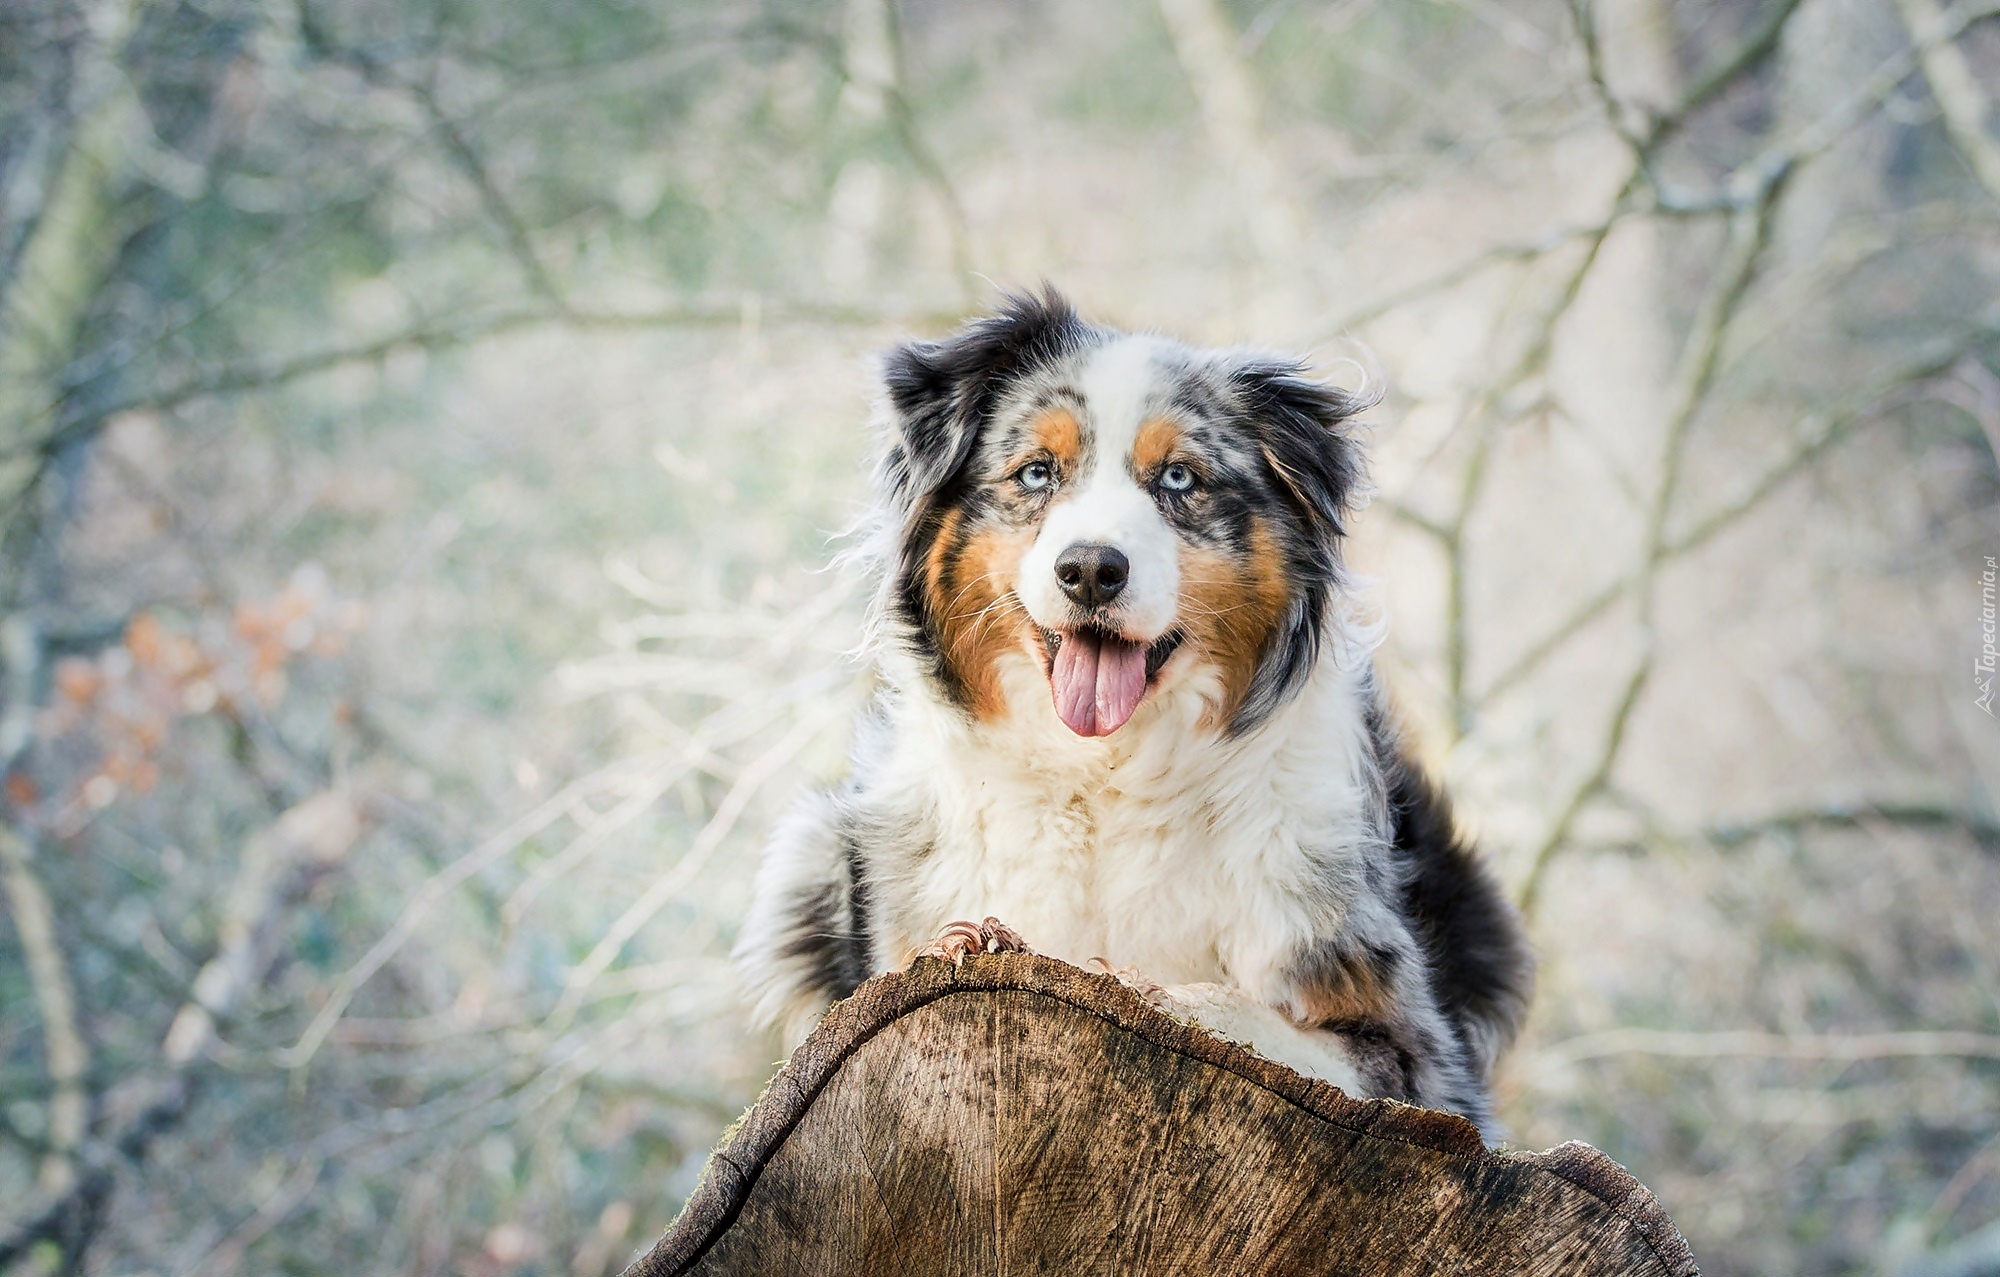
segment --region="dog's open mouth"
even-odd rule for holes
[[[1171,631],[1146,645],[1102,629],[1087,627],[1068,631],[1044,631],[1044,643],[1050,658],[1049,672],[1055,708],[1065,724],[1082,737],[1107,736],[1128,722],[1145,695],[1146,688],[1181,642],[1180,632]]]

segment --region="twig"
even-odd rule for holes
[[[535,291],[561,314],[570,310],[567,294],[535,248],[527,226],[502,192],[463,130],[444,112],[430,88],[419,85],[400,86],[418,102],[448,154],[477,191],[490,219],[498,226],[512,254]]]
[[[1383,509],[1393,518],[1429,536],[1449,549],[1453,541],[1452,527],[1433,518],[1397,499],[1378,497],[1373,504]]]
[[[197,974],[190,996],[177,1010],[160,1045],[162,1075],[150,1085],[153,1095],[110,1141],[87,1143],[81,1151],[79,1172],[61,1193],[0,1241],[0,1270],[12,1265],[42,1241],[64,1242],[73,1259],[81,1251],[113,1189],[120,1166],[141,1159],[154,1138],[179,1122],[191,1102],[219,1024],[234,1016],[263,980],[271,965],[270,939],[280,914],[316,872],[344,858],[358,832],[352,799],[340,790],[327,790],[290,809],[269,828],[245,841],[238,870],[217,928],[218,950]]]
[[[1495,245],[1435,274],[1340,315],[1326,325],[1325,333],[1335,336],[1428,297],[1446,291],[1496,266],[1540,258],[1578,240],[1600,238],[1607,229],[1601,222],[1553,229],[1529,240]]]
[[[1764,170],[1753,201],[1732,217],[1729,238],[1712,282],[1692,321],[1673,384],[1659,466],[1659,477],[1648,513],[1644,554],[1631,582],[1645,644],[1614,709],[1596,762],[1574,789],[1531,856],[1520,894],[1523,911],[1532,914],[1549,868],[1582,811],[1610,780],[1625,744],[1631,715],[1653,672],[1655,661],[1651,614],[1654,580],[1668,556],[1666,529],[1677,491],[1687,436],[1712,384],[1728,325],[1753,278],[1789,168]]]
[[[1883,802],[1838,805],[1785,812],[1751,821],[1712,826],[1701,834],[1708,841],[1720,846],[1737,846],[1768,834],[1801,832],[1812,829],[1863,829],[1877,825],[1962,832],[1986,846],[2000,846],[2000,821],[1944,805]]]
[[[290,888],[293,874],[315,860],[326,865],[345,857],[359,831],[352,797],[330,789],[292,807],[265,834],[247,840],[218,929],[218,951],[198,972],[190,1000],[180,1008],[163,1041],[162,1052],[169,1065],[184,1068],[200,1057],[216,1039],[218,1021],[230,1017],[255,986],[267,959],[260,951],[273,920]]]
[[[1647,139],[1648,150],[1655,150],[1709,100],[1762,63],[1776,51],[1786,26],[1803,0],[1777,0],[1767,11],[1756,27],[1731,51],[1697,73],[1679,101],[1656,121],[1652,136]]]
[[[732,783],[742,775],[717,751],[753,736],[801,701],[825,695],[839,684],[838,670],[816,672],[788,683],[772,697],[755,702],[734,701],[699,721],[680,743],[679,752],[637,786],[616,808],[594,822],[569,844],[537,865],[503,902],[500,916],[506,933],[510,935],[542,890],[551,882],[568,873],[675,784],[698,768]],[[564,680],[572,689],[587,687],[591,692],[637,684],[659,690],[660,679],[643,677],[600,683],[580,679],[581,670],[567,669]],[[712,687],[716,676],[711,665],[707,686]]]
[[[1884,61],[1848,97],[1802,129],[1789,145],[1773,149],[1744,167],[1768,170],[1777,165],[1795,167],[1819,156],[1849,130],[1879,108],[1934,50],[1948,45],[1974,23],[2000,14],[2000,0],[1984,0],[1977,4],[1961,2],[1940,15],[1935,23],[1909,46]]]
[[[1893,1277],[1988,1277],[2000,1268],[2000,1222],[1987,1224],[1941,1250],[1911,1257],[1896,1266]]]
[[[91,1099],[86,1082],[91,1052],[78,1024],[74,981],[58,936],[54,908],[33,866],[35,852],[27,834],[0,823],[0,886],[4,884],[43,1029],[45,1065],[52,1086],[47,1115],[48,1153],[42,1168],[41,1189],[59,1195],[75,1182],[77,1153],[89,1126]],[[18,614],[0,620],[0,662],[4,663],[5,701],[0,713],[0,783],[12,777],[31,741],[35,688],[43,663],[41,636],[28,617]]]
[[[1754,35],[1708,72],[1671,112],[1650,123],[1646,135],[1629,134],[1640,159],[1605,218],[1594,224],[1551,233],[1529,243],[1497,247],[1346,317],[1345,323],[1359,322],[1453,285],[1494,264],[1540,256],[1579,237],[1589,241],[1585,256],[1568,278],[1557,303],[1545,314],[1536,336],[1515,367],[1484,394],[1475,413],[1488,411],[1494,401],[1546,364],[1557,324],[1573,303],[1613,226],[1643,206],[1634,201],[1646,176],[1643,163],[1651,145],[1712,93],[1768,56],[1798,0],[1784,0]],[[1474,703],[1466,692],[1469,646],[1463,535],[1483,484],[1491,434],[1484,435],[1465,468],[1456,512],[1449,523],[1423,516],[1408,507],[1392,505],[1392,514],[1440,541],[1447,554],[1447,686],[1451,720],[1460,734],[1469,731],[1477,713],[1492,697],[1491,689]],[[1620,582],[1593,599],[1545,644],[1531,650],[1529,669],[1622,596],[1628,588]],[[1602,77],[1602,57],[1587,0],[1577,0],[1573,10],[1586,45],[1594,80],[1614,117],[1623,114]],[[1709,211],[1728,209],[1728,202],[1714,202]],[[1656,190],[1652,211],[1664,211]]]
[[[1446,690],[1451,728],[1460,737],[1472,730],[1473,718],[1465,691],[1470,658],[1468,574],[1465,551],[1466,531],[1481,497],[1496,436],[1492,413],[1502,398],[1545,368],[1553,351],[1556,329],[1574,305],[1613,228],[1629,210],[1628,201],[1641,177],[1636,164],[1629,172],[1605,217],[1587,231],[1583,254],[1566,278],[1555,300],[1540,317],[1532,337],[1510,369],[1488,386],[1468,409],[1464,419],[1478,423],[1474,445],[1461,476],[1458,498],[1441,540],[1446,555]]]
[[[44,660],[45,639],[32,619],[24,613],[17,612],[0,619],[0,677],[4,677],[4,701],[0,701],[0,781],[7,779],[19,765],[33,738],[36,694]]]
[[[30,1255],[35,1247],[53,1241],[74,1255],[94,1231],[115,1185],[119,1165],[141,1160],[155,1138],[173,1127],[185,1114],[195,1094],[195,1078],[185,1073],[168,1078],[157,1090],[153,1098],[100,1150],[85,1146],[86,1166],[68,1190],[51,1200],[0,1241],[0,1271],[4,1271]]]
[[[509,253],[523,273],[531,290],[560,313],[569,310],[568,295],[535,248],[528,226],[512,206],[463,129],[442,108],[431,85],[403,80],[392,72],[392,67],[365,52],[339,45],[303,2],[300,9],[300,34],[307,48],[316,56],[352,69],[370,84],[413,100],[428,122],[430,130],[451,163],[473,187],[488,218],[500,232]]]
[[[558,1030],[569,1022],[592,983],[608,969],[630,940],[695,877],[732,830],[759,790],[823,728],[831,715],[846,709],[836,701],[822,704],[818,712],[803,717],[789,732],[746,768],[720,802],[712,816],[674,865],[664,873],[620,916],[566,980],[564,992],[550,1016],[550,1025]]]
[[[1646,650],[1630,674],[1606,728],[1604,738],[1592,768],[1575,787],[1533,853],[1519,894],[1522,913],[1533,916],[1550,863],[1567,842],[1570,831],[1586,806],[1606,788],[1623,749],[1632,714],[1655,669],[1651,649]]]
[[[309,1158],[302,1161],[267,1195],[254,1212],[193,1262],[181,1266],[183,1277],[220,1277],[236,1271],[249,1248],[304,1204],[319,1182],[325,1167],[325,1158]]]
[[[2000,1059],[2000,1035],[1965,1031],[1917,1031],[1852,1034],[1798,1035],[1749,1030],[1691,1031],[1620,1027],[1556,1042],[1535,1052],[1534,1064],[1547,1068],[1624,1055],[1704,1059],[1732,1056],[1817,1061],[1849,1061],[1892,1058],[1957,1058]]]
[[[78,1027],[74,986],[57,935],[53,907],[33,868],[33,849],[11,829],[0,825],[0,883],[4,883],[43,1028],[46,1065],[52,1087],[47,1117],[49,1152],[40,1180],[44,1193],[64,1194],[76,1182],[76,1156],[88,1126],[90,1101],[85,1081],[90,1061],[90,1051]]]
[[[1949,1220],[1972,1190],[1986,1174],[1996,1153],[2000,1153],[2000,1134],[1995,1134],[1965,1159],[1939,1192],[1924,1216],[1925,1232],[1933,1234]]]
[[[1789,146],[1767,150],[1734,172],[1724,205],[1734,209],[1731,238],[1740,255],[1740,278],[1725,267],[1721,277],[1729,290],[1712,290],[1705,304],[1727,319],[1753,275],[1756,256],[1770,225],[1770,206],[1794,170],[1824,150],[1893,92],[1926,49],[1943,44],[1977,20],[2000,12],[2000,3],[1956,7],[1944,15],[1924,40],[1883,63],[1857,92],[1801,132]],[[1642,576],[1650,577],[1666,559],[1681,554],[1746,513],[1839,434],[1834,429],[1765,476],[1741,501],[1718,512],[1672,543],[1663,537],[1680,463],[1678,436],[1712,380],[1718,352],[1711,343],[1703,359],[1683,367],[1698,370],[1697,378],[1679,377],[1672,416],[1681,422],[1670,429],[1669,468],[1662,477],[1662,494],[1669,499],[1653,507]],[[1482,706],[1515,685],[1629,591],[1650,607],[1650,589],[1621,581],[1595,594],[1498,677],[1479,700]],[[1771,51],[1751,42],[1734,61],[1740,70]],[[1565,833],[1582,806],[1570,802],[1551,833]],[[1554,849],[1546,840],[1533,859],[1540,868]],[[1752,243],[1741,238],[1747,213],[1756,234]],[[1932,375],[1943,369],[1926,359],[1915,372]],[[1948,366],[1965,352],[1961,347],[1943,365]],[[1768,31],[1768,42],[1776,42],[1778,29]]]
[[[1593,0],[1571,0],[1570,9],[1579,42],[1585,52],[1587,76],[1612,127],[1635,153],[1643,157],[1649,148],[1650,137],[1658,127],[1641,107],[1620,99],[1609,83],[1602,44],[1597,33]]]
[[[1985,121],[1989,106],[1961,50],[1949,39],[1930,41],[1929,36],[1943,27],[1946,17],[1932,0],[1896,0],[1898,8],[1913,41],[1920,50],[1919,63],[1942,113],[1947,133],[1981,185],[1993,200],[2000,203],[2000,145],[1986,132]]]
[[[1909,386],[1935,377],[1957,365],[1968,353],[2000,339],[2000,333],[1982,329],[1910,361],[1830,414],[1809,416],[1793,430],[1794,435],[1810,433],[1810,439],[1758,477],[1742,494],[1706,515],[1683,532],[1670,538],[1660,553],[1662,563],[1690,554],[1761,506],[1764,501],[1879,410],[1884,399]],[[1631,582],[1622,578],[1598,590],[1517,657],[1479,692],[1473,707],[1475,715],[1531,677],[1569,641],[1631,594]],[[1816,430],[1811,428],[1816,417],[1821,422]]]
[[[448,350],[526,330],[555,327],[586,331],[638,331],[657,328],[736,328],[743,323],[744,302],[730,301],[676,303],[645,309],[615,309],[526,307],[505,308],[446,321],[425,321],[386,336],[344,346],[222,367],[137,394],[109,401],[85,417],[68,421],[24,447],[0,451],[0,460],[32,452],[50,458],[119,414],[138,411],[167,411],[199,400],[243,392],[273,390],[306,377],[352,365],[378,363],[404,350]],[[963,317],[958,311],[879,311],[851,304],[782,301],[757,304],[762,321],[875,327],[894,324],[922,328],[945,327]],[[39,415],[43,423],[55,417],[62,405],[48,404]]]
[[[415,935],[432,910],[463,882],[519,848],[525,840],[567,815],[578,797],[605,783],[607,773],[602,771],[572,783],[435,873],[413,892],[395,922],[357,962],[342,974],[324,1003],[293,1046],[278,1053],[280,1065],[297,1071],[309,1064],[357,992]]]

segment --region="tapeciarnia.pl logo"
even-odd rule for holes
[[[1974,703],[1990,716],[1994,716],[1994,682],[1996,665],[1996,621],[1996,583],[2000,581],[2000,565],[1993,556],[1986,556],[1982,579],[1982,602],[1981,617],[1982,645],[1974,666],[1974,682],[1978,693]]]

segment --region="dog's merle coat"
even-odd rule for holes
[[[872,643],[884,690],[862,726],[848,782],[809,801],[771,846],[737,952],[761,1017],[799,1031],[868,976],[898,964],[949,921],[997,915],[1041,953],[1137,969],[1169,1006],[1355,1092],[1459,1111],[1491,1131],[1488,1074],[1524,1012],[1532,968],[1516,916],[1473,851],[1456,835],[1448,803],[1400,747],[1372,669],[1373,634],[1348,609],[1340,549],[1362,465],[1348,421],[1365,404],[1281,359],[1124,334],[1084,322],[1054,293],[1018,298],[944,341],[899,347],[885,363],[887,430],[870,558],[879,575]]]

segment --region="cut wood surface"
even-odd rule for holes
[[[1361,1101],[1160,1013],[1114,979],[1033,955],[972,956],[960,968],[932,959],[870,981],[828,1015],[716,1153],[678,1220],[625,1277],[707,1274],[1291,1273],[1304,1274],[1696,1274],[1688,1246],[1650,1193],[1607,1156],[1578,1142],[1537,1154],[1490,1152],[1465,1120],[1384,1100]]]

